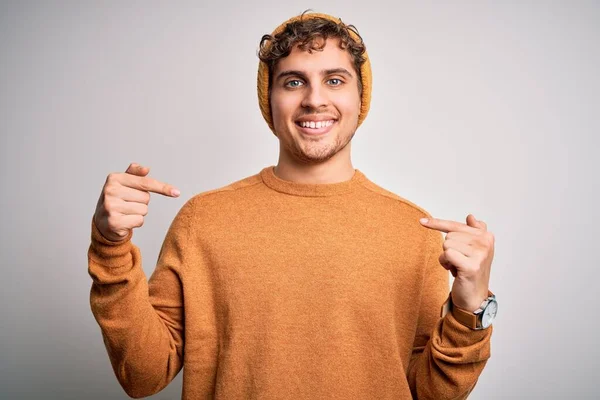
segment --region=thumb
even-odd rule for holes
[[[487,225],[482,221],[478,220],[471,214],[469,214],[466,219],[467,225],[473,227],[485,230],[487,230]]]
[[[138,176],[146,176],[149,172],[149,167],[145,167],[140,165],[136,163],[131,163],[125,172],[131,174]]]

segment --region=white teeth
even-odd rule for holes
[[[330,120],[326,121],[316,121],[318,122],[312,121],[304,121],[300,123],[301,126],[307,128],[320,129],[318,128],[326,127],[332,125],[334,121],[333,120]]]

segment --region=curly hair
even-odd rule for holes
[[[340,42],[339,48],[348,50],[353,60],[353,66],[357,74],[358,88],[361,95],[363,90],[361,75],[361,67],[365,60],[364,54],[366,50],[365,45],[355,26],[344,24],[340,17],[338,23],[321,17],[303,18],[309,10],[305,10],[301,15],[300,19],[288,24],[283,31],[275,35],[265,34],[261,39],[259,47],[258,56],[261,61],[267,64],[269,73],[269,95],[271,91],[273,72],[278,62],[289,55],[296,44],[303,51],[322,51],[327,38],[338,38]],[[354,39],[351,35],[350,30],[355,34],[358,40]]]

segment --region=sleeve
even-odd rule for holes
[[[450,312],[441,318],[441,309],[449,294],[449,273],[439,262],[439,257],[443,251],[443,237],[440,231],[431,230],[432,234],[429,238],[428,245],[429,250],[422,290],[419,320],[408,370],[408,379],[412,394],[415,399],[466,399],[474,387],[490,355],[490,344],[493,327],[481,330],[474,330],[459,323]]]
[[[148,282],[143,270],[140,249],[131,242],[132,232],[123,240],[116,242],[108,240],[100,233],[92,218],[91,244],[88,251],[88,272],[93,281],[90,293],[90,303],[92,312],[101,329],[103,339],[114,372],[120,384],[130,397],[137,398],[148,396],[161,391],[181,370],[183,361],[184,327],[182,272],[186,262],[186,248],[189,237],[188,232],[192,211],[192,207],[189,200],[180,210],[171,224],[162,245],[154,272]]]

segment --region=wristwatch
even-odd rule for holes
[[[488,328],[492,323],[497,313],[497,301],[495,296],[492,292],[488,290],[488,296],[482,303],[478,309],[473,312],[468,311],[453,305],[451,293],[445,303],[443,304],[441,312],[441,317],[444,317],[450,310],[456,320],[462,324],[474,330],[479,330]]]

